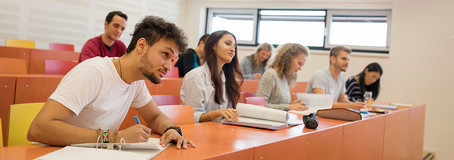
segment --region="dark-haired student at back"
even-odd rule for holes
[[[372,99],[375,99],[374,100],[378,97],[380,90],[380,79],[383,73],[383,71],[381,67],[378,63],[370,63],[370,64],[366,66],[362,72],[355,76],[352,76],[347,79],[346,84],[346,94],[351,102],[363,102],[364,100],[364,92],[369,91],[373,92],[372,93]]]
[[[104,24],[104,33],[96,37],[89,39],[84,45],[80,53],[79,62],[82,62],[88,59],[99,56],[102,57],[120,57],[125,54],[126,48],[125,44],[121,41],[119,39],[126,27],[128,18],[126,14],[119,11],[112,11],[106,16]]]

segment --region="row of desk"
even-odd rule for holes
[[[0,57],[9,58],[25,59],[26,61],[27,69],[27,73],[34,74],[44,74],[45,72],[45,60],[56,60],[69,61],[73,61],[77,62],[79,58],[80,52],[64,51],[54,50],[36,49],[20,48],[12,47],[0,46]]]
[[[258,159],[315,159],[320,160],[327,159],[331,160],[342,159],[348,160],[363,159],[383,159],[390,160],[421,159],[422,155],[425,112],[425,104],[412,107],[400,108],[399,110],[357,121],[351,122],[331,119],[319,118],[319,127],[315,129],[308,129],[301,125],[285,129],[275,131],[221,124],[217,122],[211,122],[191,124],[181,126],[186,138],[193,140],[198,148],[178,149],[173,145],[153,159]],[[62,147],[44,147],[29,144],[2,148],[0,159],[15,159],[19,160],[32,159],[61,148]]]

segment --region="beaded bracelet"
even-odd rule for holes
[[[108,143],[109,142],[108,137],[108,131],[110,130],[106,129],[108,130],[103,131],[103,135],[102,138],[103,136],[102,141],[104,143]]]
[[[119,131],[115,130],[112,138],[110,143],[115,143],[116,138],[118,134],[118,132]]]
[[[101,139],[100,139],[102,136],[102,132],[101,134],[102,130],[98,127],[97,132],[97,141],[96,139],[97,143],[101,142]]]

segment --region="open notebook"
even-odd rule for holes
[[[279,110],[260,106],[250,104],[238,103],[236,109],[240,116],[238,122],[223,120],[222,123],[225,124],[229,124],[245,126],[260,128],[274,130],[285,128],[291,126],[291,125],[302,124],[302,120],[298,123],[288,123],[289,117],[288,113],[284,111]],[[296,121],[291,121],[294,122]]]
[[[307,115],[311,113],[316,113],[318,110],[323,109],[328,109],[332,108],[333,102],[333,97],[332,95],[324,94],[320,94],[302,93],[298,93],[296,94],[299,100],[304,103],[307,108],[308,106],[308,110],[302,111],[291,110],[288,112],[298,113]]]
[[[56,151],[52,152],[37,158],[34,160],[81,160],[79,159],[88,160],[98,160],[102,159],[117,160],[131,159],[138,160],[148,160],[156,156],[161,152],[171,145],[171,144],[163,148],[159,144],[159,138],[149,138],[148,142],[134,143],[115,143],[116,147],[115,148],[121,145],[122,149],[121,151],[117,150],[111,150],[105,149],[106,144],[101,143],[97,145],[100,148],[96,148],[96,143],[92,143],[74,144],[70,146],[65,147]]]

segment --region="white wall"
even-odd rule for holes
[[[120,10],[128,15],[128,24],[120,39],[128,46],[135,24],[141,20],[146,15],[154,15],[159,16],[178,25],[183,23],[185,0],[167,0],[163,1],[157,0],[135,0],[131,1],[127,0],[0,0],[0,45],[5,45],[5,38],[32,40],[36,42],[36,48],[44,49],[48,49],[51,42],[74,44],[76,51],[80,51],[86,40],[104,33],[104,23],[106,15],[111,11],[116,10]]]
[[[107,13],[112,10],[121,10],[127,13],[129,18],[127,27],[121,38],[125,44],[129,44],[130,36],[135,24],[144,16],[149,14],[160,16],[183,27],[188,36],[190,47],[195,47],[199,37],[204,34],[206,7],[275,8],[366,8],[376,9],[391,8],[393,13],[390,55],[386,56],[373,55],[371,56],[353,52],[349,69],[346,75],[354,75],[361,71],[365,65],[371,62],[379,62],[385,70],[382,80],[382,91],[378,100],[396,102],[420,104],[427,104],[424,144],[426,148],[438,150],[437,155],[440,159],[447,159],[454,156],[452,149],[454,145],[454,129],[452,124],[454,112],[454,106],[450,99],[453,94],[454,86],[454,77],[452,69],[454,69],[454,9],[453,11],[454,1],[450,0],[308,0],[170,0],[163,1],[156,0],[10,0],[0,0],[0,45],[4,45],[4,38],[15,38],[33,40],[37,42],[37,48],[48,49],[48,42],[73,43],[79,52],[86,40],[103,33],[103,22]],[[315,70],[328,65],[328,56],[326,51],[312,51],[310,58],[298,75],[298,81],[307,81]],[[239,58],[252,53],[255,48],[239,47]]]
[[[186,6],[186,15],[193,17],[185,17],[191,20],[183,25],[189,36],[190,44],[195,45],[199,37],[203,34],[205,17],[197,18],[206,14],[199,11],[205,11],[207,7],[274,8],[364,8],[380,9],[387,8],[392,10],[391,44],[389,56],[384,56],[377,54],[373,55],[360,53],[352,53],[351,61],[346,76],[358,74],[368,63],[377,62],[381,64],[384,70],[382,78],[382,92],[377,100],[386,101],[427,105],[424,143],[425,149],[437,151],[437,159],[447,159],[454,156],[453,150],[454,146],[454,125],[452,125],[454,112],[454,103],[449,99],[453,96],[454,86],[454,23],[453,19],[454,15],[454,1],[449,0],[329,0],[189,0]],[[328,53],[324,51],[312,51],[312,55],[298,75],[298,81],[307,81],[315,70],[328,65]],[[240,59],[252,53],[255,48],[245,47],[240,47],[238,52]]]

